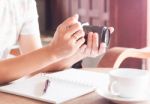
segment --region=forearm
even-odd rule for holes
[[[0,83],[3,83],[11,81],[21,77],[25,75],[27,75],[37,71],[45,67],[50,64],[54,63],[60,59],[62,58],[58,57],[57,57],[55,53],[48,51],[51,49],[47,49],[50,47],[46,47],[42,48],[33,52],[29,53],[25,55],[20,56],[10,59],[4,60],[0,62]]]
[[[54,71],[58,71],[63,70],[67,68],[69,68],[74,64],[79,61],[83,59],[85,57],[82,55],[76,54],[72,56],[61,60],[50,65],[48,65],[48,66],[43,68],[42,71],[44,72],[48,72],[53,70]]]

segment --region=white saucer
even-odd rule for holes
[[[141,103],[139,104],[144,103],[145,104],[146,103],[150,104],[150,94],[146,94],[145,96],[136,98],[125,98],[117,96],[115,96],[109,93],[107,89],[105,88],[104,90],[104,87],[102,91],[102,89],[98,89],[96,92],[101,96],[109,100],[110,100],[115,103],[124,104],[130,104],[135,103],[133,104],[137,103]]]

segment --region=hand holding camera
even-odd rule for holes
[[[111,32],[109,28],[110,27],[102,26],[97,26],[87,25],[83,25],[83,29],[85,33],[85,38],[86,42],[84,43],[87,43],[87,36],[89,32],[94,32],[98,33],[99,37],[98,36],[99,40],[99,44],[102,42],[106,43],[107,46],[109,46],[111,36]]]

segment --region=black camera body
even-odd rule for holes
[[[111,34],[109,29],[107,28],[109,27],[103,26],[94,26],[90,25],[87,25],[83,26],[83,29],[85,33],[85,38],[86,42],[84,43],[87,43],[87,34],[90,32],[95,32],[99,34],[99,44],[102,42],[106,43],[107,46],[109,46]]]

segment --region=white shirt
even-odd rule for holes
[[[16,44],[19,37],[19,35],[39,35],[40,33],[39,34],[38,16],[37,11],[36,4],[35,0],[0,0],[0,59],[5,58],[6,58],[9,52],[10,47],[12,47],[12,45]]]

